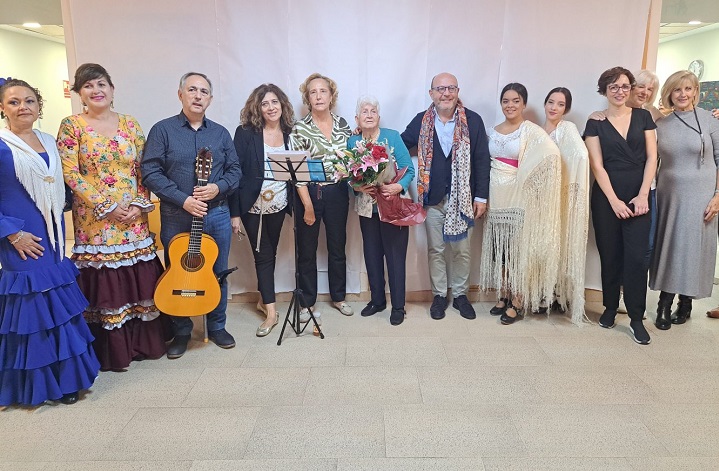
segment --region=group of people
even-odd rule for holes
[[[209,77],[193,71],[182,76],[179,86],[180,113],[154,124],[146,138],[136,119],[113,110],[114,85],[108,72],[98,64],[82,64],[75,73],[73,88],[82,101],[83,112],[64,119],[56,139],[32,128],[42,113],[42,95],[26,81],[12,79],[0,86],[0,109],[7,124],[0,137],[0,404],[76,403],[79,391],[90,387],[99,371],[122,371],[134,360],[181,357],[186,351],[193,326],[190,318],[162,316],[153,301],[154,287],[163,271],[146,217],[154,208],[150,191],[160,198],[161,240],[166,248],[176,234],[189,231],[194,218],[203,218],[203,231],[214,239],[220,251],[212,270],[218,275],[227,269],[232,233],[246,232],[253,251],[260,296],[257,309],[266,316],[255,335],[266,337],[278,323],[274,278],[277,250],[285,215],[294,215],[297,221],[300,322],[322,321],[317,304],[317,250],[321,220],[326,232],[331,305],[347,317],[354,312],[346,300],[346,227],[351,197],[358,212],[371,298],[360,314],[367,317],[387,309],[386,280],[390,290],[390,324],[399,326],[405,319],[405,265],[410,229],[381,219],[375,197],[406,196],[415,179],[419,201],[425,209],[429,272],[433,297],[429,312],[433,320],[445,317],[449,302],[467,320],[477,316],[468,296],[471,258],[470,239],[476,219],[484,218],[479,287],[496,290],[499,300],[489,312],[507,326],[522,318],[526,311],[568,310],[574,323],[583,322],[585,254],[590,206],[589,168],[595,176],[590,205],[601,261],[604,311],[598,322],[604,328],[614,327],[622,288],[635,342],[650,343],[644,323],[648,269],[650,288],[661,291],[655,326],[662,330],[685,322],[691,313],[691,300],[711,295],[719,208],[719,121],[697,107],[699,83],[687,70],[672,75],[662,89],[662,104],[671,111],[666,117],[651,106],[658,84],[655,75],[644,71],[636,77],[621,66],[605,71],[598,80],[598,92],[607,97],[607,108],[589,117],[583,138],[574,124],[562,118],[572,109],[571,91],[560,86],[549,91],[544,101],[545,119],[541,126],[523,118],[529,93],[521,83],[506,84],[499,97],[505,120],[492,128],[460,101],[457,77],[445,72],[432,77],[429,108],[417,114],[402,133],[380,126],[380,102],[370,95],[358,99],[354,127],[333,112],[339,96],[336,82],[321,74],[311,74],[299,88],[308,113],[298,121],[287,95],[273,83],[254,88],[243,107],[234,140],[225,128],[205,116],[214,94]],[[296,184],[274,180],[268,154],[290,150],[305,150],[331,174],[338,151],[370,143],[386,146],[398,177],[377,187],[350,188],[343,180]],[[235,347],[235,339],[226,329],[227,284],[221,282],[221,302],[207,316],[208,338],[223,349]],[[196,185],[195,158],[202,148],[212,149],[212,168],[206,185]],[[63,211],[72,208],[75,241],[70,258],[65,257]],[[670,313],[674,295],[679,294],[678,310]],[[416,150],[416,170],[410,156]]]

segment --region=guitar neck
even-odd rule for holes
[[[190,234],[188,253],[193,254],[200,254],[201,250],[202,237],[204,224],[204,218],[199,216],[193,216]],[[201,187],[206,186],[208,182],[206,179],[198,179],[197,185]]]

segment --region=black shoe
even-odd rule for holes
[[[490,315],[496,316],[501,315],[505,312],[510,301],[506,298],[500,298],[499,302],[505,303],[503,307],[493,306],[490,310]]]
[[[658,303],[655,325],[659,330],[666,330],[670,329],[672,324],[671,317],[671,306],[674,296],[674,294],[661,291]]]
[[[634,340],[639,344],[644,345],[650,344],[651,340],[649,334],[643,324],[641,320],[635,321],[630,321],[630,331],[632,332]]]
[[[599,320],[599,325],[604,328],[610,329],[615,326],[615,319],[617,312],[616,310],[605,309]]]
[[[366,317],[371,316],[386,309],[386,304],[380,305],[375,305],[370,302],[371,303],[368,303],[366,307],[362,309],[361,314],[361,316]]]
[[[430,314],[432,319],[439,320],[445,318],[445,311],[448,305],[448,301],[446,297],[439,295],[435,295],[432,304],[430,308]]]
[[[167,349],[167,359],[175,359],[179,358],[184,355],[186,351],[188,343],[191,337],[190,335],[175,335],[175,336],[171,343]]]
[[[457,309],[460,313],[463,318],[472,320],[476,318],[476,314],[475,310],[472,305],[469,301],[466,295],[461,295],[454,298],[453,303],[453,308]]]
[[[74,404],[78,401],[79,397],[79,393],[78,392],[75,392],[71,393],[65,394],[58,400],[63,404],[69,405]]]
[[[402,323],[405,318],[406,312],[404,309],[398,309],[392,308],[390,316],[390,324],[393,325],[398,325]]]
[[[671,318],[671,324],[683,324],[689,319],[691,315],[692,303],[692,299],[687,296],[680,294],[677,309],[672,313]]]
[[[510,302],[507,306],[506,310],[500,317],[500,322],[504,325],[509,325],[514,323],[515,321],[523,319],[524,315],[524,310],[516,307]],[[511,309],[516,313],[514,317],[508,316],[507,311]]]
[[[208,338],[214,342],[218,346],[224,349],[229,349],[235,347],[236,343],[232,335],[230,334],[223,328],[218,330],[209,332]]]

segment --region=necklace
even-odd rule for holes
[[[378,129],[375,135],[372,135],[366,138],[365,138],[363,134],[363,140],[370,142],[377,142],[377,140],[379,137],[380,133],[379,129]]]
[[[698,134],[700,138],[700,154],[701,164],[704,165],[704,151],[705,145],[704,138],[699,120],[697,115],[696,108],[693,108],[693,113],[697,124],[697,128],[695,128],[688,123],[677,114],[676,111],[673,111],[674,116],[675,116],[686,126]]]

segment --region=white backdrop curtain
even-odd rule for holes
[[[155,122],[181,111],[177,95],[179,76],[190,70],[206,73],[214,83],[214,99],[206,115],[225,126],[233,136],[242,107],[251,90],[261,83],[274,82],[290,96],[298,118],[304,114],[298,87],[305,77],[316,71],[331,77],[338,83],[340,95],[336,112],[353,124],[357,96],[367,93],[377,96],[381,105],[381,125],[402,131],[415,114],[431,104],[427,91],[432,77],[445,70],[457,75],[464,105],[480,113],[489,127],[502,121],[497,94],[506,83],[516,81],[525,84],[529,91],[528,119],[543,123],[543,98],[555,86],[567,86],[574,95],[574,106],[568,117],[582,130],[589,112],[605,107],[604,99],[596,93],[596,80],[602,71],[618,64],[634,70],[641,66],[650,0],[430,0],[260,0],[124,0],[120,2],[100,2],[93,0],[62,0],[71,81],[77,64],[96,61],[108,69],[116,86],[115,109],[136,116],[147,133]],[[407,291],[429,290],[424,227],[412,227],[407,260]],[[347,249],[348,293],[360,292],[364,266],[358,216],[350,209]],[[233,242],[230,266],[239,265],[241,269],[230,277],[231,294],[257,290],[250,247],[247,240]],[[281,239],[276,274],[277,292],[294,289],[292,226],[288,218]],[[598,256],[590,230],[587,270],[587,287],[600,288]],[[321,292],[327,292],[325,236],[321,238],[318,259]],[[477,279],[482,227],[480,223],[473,233],[473,285]],[[81,109],[75,96],[72,109]]]

